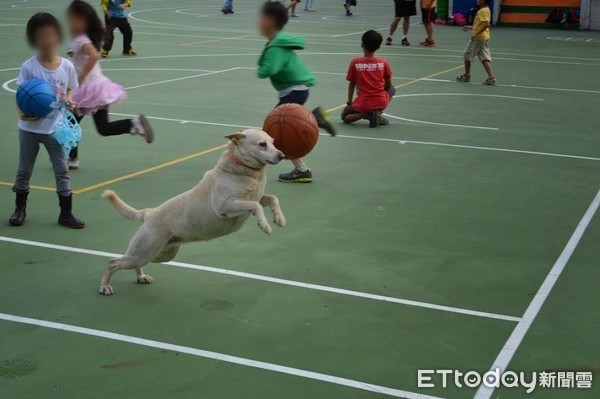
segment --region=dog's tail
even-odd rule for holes
[[[115,209],[120,214],[125,218],[131,220],[135,220],[139,221],[144,220],[144,218],[146,211],[145,209],[141,210],[136,209],[130,206],[121,199],[113,190],[107,190],[103,192],[102,197],[108,200]]]

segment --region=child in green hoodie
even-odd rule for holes
[[[263,6],[260,14],[259,27],[261,34],[269,39],[259,59],[257,74],[260,79],[269,78],[273,86],[279,93],[279,102],[277,106],[288,103],[305,104],[309,96],[309,88],[315,84],[315,79],[312,73],[294,50],[300,50],[305,48],[305,38],[301,36],[294,36],[280,32],[288,21],[288,12],[284,5],[276,1],[267,1]],[[292,159],[295,168],[290,172],[279,175],[279,180],[283,182],[308,183],[313,180],[312,172],[301,159]],[[335,130],[326,113],[320,106],[313,111],[319,125],[333,136],[335,135]]]

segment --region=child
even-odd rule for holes
[[[421,5],[422,21],[424,25],[426,32],[427,36],[425,40],[419,44],[425,47],[435,47],[435,42],[433,37],[434,27],[434,23],[437,17],[436,10],[436,0],[421,0]]]
[[[290,2],[287,8],[288,9],[290,13],[290,17],[294,17],[294,18],[298,17],[295,11],[296,10],[296,6],[302,1],[300,0],[290,0]]]
[[[271,82],[275,89],[279,91],[279,105],[287,103],[305,104],[309,96],[309,88],[315,84],[314,76],[294,50],[304,49],[306,40],[302,37],[289,35],[281,32],[288,20],[287,8],[278,1],[268,1],[263,4],[260,14],[259,27],[260,33],[269,40],[258,61],[259,67],[257,71],[258,78],[270,78]],[[302,159],[291,159],[295,167],[291,172],[279,175],[279,181],[286,182],[307,183],[313,181],[312,172],[305,164]],[[313,112],[320,127],[328,131],[331,135],[335,135],[335,129],[329,121],[326,113],[318,106]]]
[[[234,13],[233,8],[233,0],[225,0],[225,1],[222,7],[221,12],[225,15],[232,14]]]
[[[489,0],[478,0],[478,4],[481,8],[477,12],[472,26],[464,26],[463,31],[473,31],[470,40],[465,50],[464,57],[465,73],[455,78],[459,82],[470,83],[471,76],[470,74],[472,61],[477,57],[482,63],[488,77],[483,83],[486,85],[496,85],[496,81],[491,64],[491,56],[489,48],[491,14],[489,6]]]
[[[103,30],[101,22],[92,6],[82,0],[74,0],[68,8],[67,13],[69,28],[73,39],[68,49],[68,54],[77,70],[79,88],[74,91],[73,96],[74,101],[77,105],[76,117],[79,123],[85,115],[92,115],[98,133],[104,136],[109,136],[125,134],[133,134],[141,136],[150,144],[153,140],[153,131],[147,120],[142,114],[134,118],[109,122],[109,106],[126,99],[126,93],[122,87],[114,83],[103,75],[99,62],[100,55],[98,51],[102,40]],[[78,169],[80,164],[77,147],[72,149],[69,155],[69,169]]]
[[[394,0],[395,10],[395,16],[391,23],[388,37],[386,41],[386,45],[392,45],[393,39],[393,35],[398,27],[401,19],[403,19],[403,35],[401,41],[401,45],[406,46],[411,46],[407,36],[410,28],[410,17],[417,14],[416,9],[416,4],[415,0]]]
[[[128,56],[134,56],[138,54],[132,49],[133,32],[125,13],[125,8],[130,8],[132,4],[131,0],[102,0],[101,5],[101,9],[105,16],[105,21],[106,29],[103,48],[101,54],[103,58],[107,58],[113,46],[114,36],[114,30],[118,29],[123,36],[123,49],[122,54]]]
[[[351,10],[352,5],[353,6],[356,7],[357,5],[357,1],[355,0],[345,0],[344,7],[346,11],[346,16],[352,16],[353,14]]]
[[[47,116],[40,118],[32,117],[25,115],[19,109],[19,163],[13,190],[16,194],[16,208],[9,220],[11,226],[21,226],[25,222],[26,214],[26,205],[30,187],[29,183],[41,143],[46,149],[53,167],[60,209],[58,223],[67,227],[78,229],[85,227],[85,223],[72,215],[72,193],[66,155],[54,135],[55,128],[61,116],[61,110],[55,109]],[[37,51],[37,55],[30,58],[22,64],[17,81],[19,85],[31,78],[40,78],[46,80],[54,86],[60,98],[71,105],[71,93],[78,85],[76,71],[71,62],[57,55],[57,52],[62,40],[62,32],[58,21],[53,15],[46,13],[37,13],[28,20],[26,31],[28,43]]]
[[[389,121],[381,116],[381,112],[388,106],[395,93],[395,89],[391,83],[392,71],[387,60],[375,57],[375,53],[380,47],[383,41],[383,37],[377,31],[369,30],[362,37],[362,47],[364,56],[353,59],[350,64],[347,75],[347,80],[349,81],[347,106],[342,113],[342,120],[346,123],[352,123],[362,119],[369,119],[370,127],[374,128],[380,125],[388,125]],[[357,98],[353,100],[355,88],[359,88]]]

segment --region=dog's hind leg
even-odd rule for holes
[[[142,267],[151,262],[163,249],[168,241],[168,237],[161,234],[156,229],[149,226],[143,225],[136,233],[132,239],[125,255],[119,258],[114,259],[109,262],[109,266],[102,279],[99,293],[105,295],[112,295],[114,292],[110,284],[111,277],[117,271],[123,269],[135,269],[138,283],[145,284],[151,283],[154,280],[149,276],[143,273]]]
[[[152,261],[154,263],[159,263],[168,262],[174,259],[177,255],[182,245],[180,244],[167,244],[162,250]]]

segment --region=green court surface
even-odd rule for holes
[[[383,47],[379,53],[391,62],[398,94],[387,111],[391,125],[370,130],[366,124],[343,125],[338,116],[346,98],[345,72],[350,59],[360,53],[360,33],[371,28],[385,30],[392,12],[392,1],[362,0],[351,18],[344,17],[340,1],[316,0],[317,14],[303,13],[286,30],[308,36],[308,48],[301,54],[319,79],[307,105],[329,108],[340,132],[335,139],[324,134],[307,160],[316,180],[307,186],[277,183],[277,174],[289,170],[287,162],[268,169],[268,192],[279,195],[289,226],[265,237],[252,220],[238,233],[212,241],[188,245],[171,265],[150,265],[145,270],[156,279],[151,286],[136,285],[133,272],[120,272],[113,277],[114,297],[98,296],[99,281],[110,257],[123,252],[138,224],[121,218],[100,196],[105,187],[115,190],[134,207],[151,207],[193,186],[216,161],[226,141],[223,136],[241,127],[259,126],[278,99],[267,81],[256,79],[254,67],[265,41],[255,32],[255,16],[259,1],[236,2],[234,16],[219,16],[220,2],[203,0],[139,1],[130,9],[137,58],[121,58],[118,33],[114,53],[101,64],[108,77],[130,89],[128,101],[112,110],[115,117],[144,113],[150,117],[158,137],[152,146],[132,137],[101,138],[87,118],[82,124],[81,169],[72,172],[76,214],[87,222],[86,230],[72,231],[55,225],[58,210],[51,168],[43,149],[38,158],[25,226],[16,229],[0,222],[0,399],[164,398],[259,399],[500,398],[580,399],[600,397],[600,289],[600,219],[594,215],[600,201],[600,33],[493,28],[491,46],[498,87],[483,86],[483,68],[474,64],[472,84],[456,84],[468,35],[453,27],[436,27],[437,48],[418,48],[425,31],[416,18],[411,29],[412,47]],[[62,16],[68,1],[0,0],[0,120],[0,202],[5,220],[12,213],[12,186],[18,154],[14,93],[18,66],[31,54],[24,41],[24,26],[32,12],[45,10]],[[522,387],[491,390],[453,386],[417,387],[418,369],[488,370],[494,366],[518,372],[593,372],[593,388],[537,388],[528,396]]]

